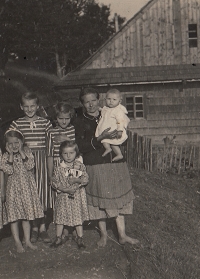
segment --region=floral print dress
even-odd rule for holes
[[[76,191],[72,197],[69,194],[59,191],[56,199],[54,217],[54,221],[56,224],[60,224],[74,227],[72,226],[82,225],[84,221],[89,220],[86,195],[84,184],[85,186],[88,182],[88,175],[85,167],[82,163],[78,161],[73,161],[75,162],[69,164],[63,162],[55,168],[53,178],[53,186],[60,189],[69,188],[73,189],[79,187]],[[69,180],[69,176],[73,175],[71,176],[76,177],[81,178],[81,185],[75,184],[70,185]]]
[[[34,177],[33,170],[35,164],[33,155],[28,147],[23,148],[27,157],[23,160],[19,153],[14,154],[13,163],[8,162],[9,154],[6,152],[2,157],[2,162],[1,166],[3,171],[8,174],[8,177],[6,191],[6,200],[5,205],[7,216],[7,220],[4,220],[4,223],[14,222],[21,219],[26,220],[33,220],[37,218],[42,218],[44,215],[43,210],[38,194],[36,184]]]

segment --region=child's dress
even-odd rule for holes
[[[70,138],[70,140],[75,140],[75,130],[73,125],[70,125],[63,129],[59,126],[56,126],[56,127],[49,130],[48,133],[48,156],[53,157],[53,160],[54,168],[59,165],[61,161],[60,158],[59,151],[60,143],[58,142],[56,142],[55,137],[60,136],[66,136]],[[57,194],[55,190],[51,186],[50,195],[50,207],[54,209],[55,201]]]
[[[35,178],[39,196],[42,204],[45,211],[50,207],[50,197],[47,173],[47,135],[48,131],[52,128],[50,121],[44,118],[38,116],[36,120],[32,122],[28,121],[25,117],[20,118],[12,122],[10,126],[11,129],[18,129],[23,134],[25,143],[32,151],[35,159]]]
[[[74,185],[69,184],[69,176],[71,175],[75,177],[80,177],[82,182],[81,183],[82,187],[81,187],[75,192],[73,196],[72,196],[67,193],[60,192],[57,196],[55,205],[54,220],[55,223],[74,227],[72,226],[82,225],[84,221],[89,220],[89,216],[88,212],[86,194],[84,185],[88,184],[88,175],[85,167],[82,163],[78,161],[74,161],[74,162],[67,164],[63,162],[55,168],[53,178],[53,183],[55,188],[73,188],[78,186],[80,184],[72,184]]]
[[[2,160],[2,168],[4,172],[8,174],[8,178],[6,190],[6,200],[5,204],[7,216],[7,222],[14,222],[21,219],[28,220],[32,220],[44,217],[43,209],[38,195],[37,190],[36,184],[32,170],[34,167],[34,159],[33,155],[28,147],[25,147],[24,150],[26,157],[24,161],[19,153],[14,154],[13,163],[8,162],[9,155],[7,152],[3,155]]]
[[[128,124],[130,120],[127,116],[128,113],[126,109],[123,105],[119,104],[117,107],[111,108],[104,106],[102,109],[101,113],[101,117],[96,130],[95,136],[97,137],[102,134],[103,131],[108,128],[112,128],[108,131],[110,132],[116,129],[118,131],[123,131],[122,136],[121,138],[117,139],[104,139],[100,142],[106,142],[113,145],[119,145],[123,143],[127,138],[127,134],[126,131]]]

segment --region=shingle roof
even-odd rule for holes
[[[200,64],[190,65],[179,65],[157,66],[128,67],[113,68],[97,69],[85,69],[77,70],[68,74],[54,86],[58,87],[62,87],[69,88],[80,87],[89,85],[92,86],[118,84],[125,84],[130,83],[130,84],[146,82],[162,82],[166,81],[187,80],[195,80],[200,79]]]

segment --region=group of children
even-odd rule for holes
[[[47,243],[51,243],[49,247],[57,247],[69,239],[68,227],[75,228],[73,237],[79,248],[86,248],[83,239],[83,222],[90,219],[89,218],[85,188],[89,178],[77,145],[75,141],[75,130],[71,122],[74,115],[74,109],[68,104],[64,102],[60,102],[55,107],[56,119],[57,126],[53,127],[50,121],[37,115],[37,111],[39,107],[39,100],[36,94],[30,93],[24,93],[22,97],[20,106],[24,113],[24,117],[12,122],[9,129],[4,135],[5,143],[5,152],[0,154],[0,183],[1,187],[0,218],[0,229],[6,224],[11,223],[11,230],[16,246],[18,252],[24,252],[25,249],[20,239],[19,232],[19,222],[21,221],[24,234],[24,238],[25,246],[34,249],[38,249],[34,244],[39,239]],[[106,98],[106,106],[102,110],[102,117],[97,128],[96,134],[97,138],[105,129],[117,130],[117,138],[113,141],[108,141],[102,142],[105,148],[104,156],[113,150],[116,155],[113,159],[114,162],[123,158],[119,145],[127,139],[126,129],[129,122],[126,109],[121,104],[121,95],[119,91],[115,89],[108,90]],[[53,208],[54,214],[54,221],[56,225],[56,239],[52,242],[47,232],[45,223],[47,208]]]

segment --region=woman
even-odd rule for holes
[[[122,160],[112,163],[112,158],[111,153],[102,158],[102,155],[105,150],[100,140],[107,138],[116,138],[117,130],[109,132],[110,128],[104,130],[102,134],[95,138],[95,133],[98,122],[100,118],[99,105],[99,94],[94,88],[86,88],[80,91],[80,100],[83,106],[83,110],[81,114],[77,116],[74,122],[76,137],[76,141],[83,156],[84,165],[85,163],[89,177],[89,183],[86,188],[89,214],[90,220],[99,220],[99,227],[101,232],[101,236],[97,246],[105,247],[107,241],[106,218],[115,217],[119,238],[119,243],[124,244],[127,242],[133,244],[137,244],[139,241],[126,235],[125,230],[124,214],[132,214],[134,194],[133,193],[129,172],[126,163]]]

